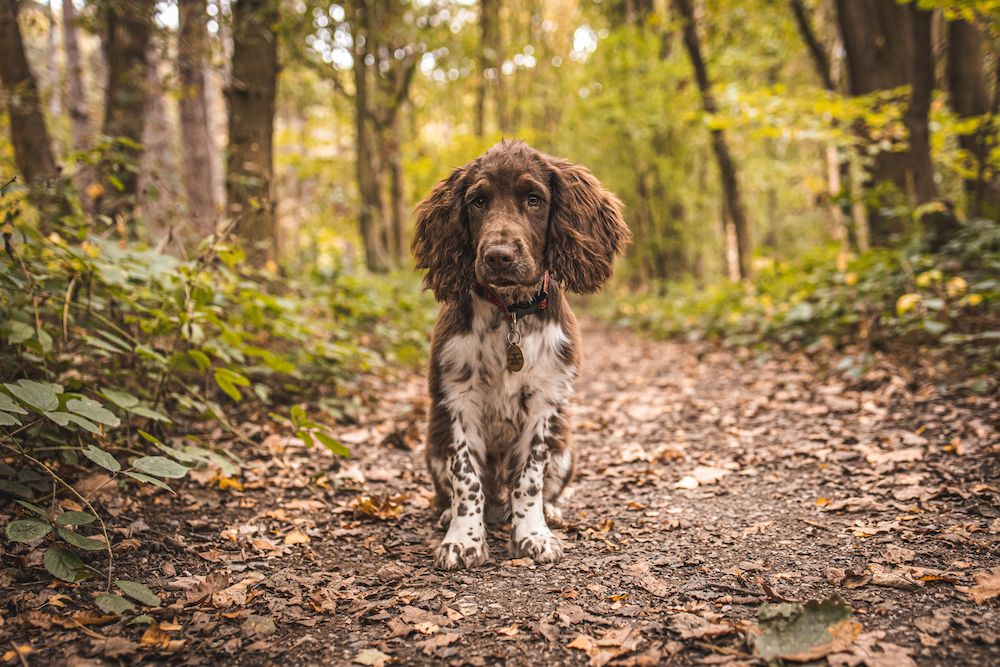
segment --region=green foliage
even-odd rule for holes
[[[665,337],[678,337],[690,340],[712,339],[739,346],[767,343],[805,347],[820,345],[844,346],[859,342],[879,346],[912,344],[936,346],[965,355],[981,373],[995,371],[1000,360],[1000,230],[999,224],[979,219],[968,224],[939,253],[928,253],[915,243],[900,249],[871,251],[852,258],[840,257],[835,247],[817,249],[790,263],[760,259],[754,283],[719,283],[704,287],[693,283],[656,285],[641,293],[623,288],[594,305],[604,318]]]
[[[80,556],[109,549],[103,521],[100,536],[86,533],[99,517],[88,499],[71,490],[70,480],[89,469],[110,473],[112,484],[138,484],[173,491],[192,468],[216,464],[226,476],[237,474],[239,461],[223,443],[201,439],[197,434],[219,424],[237,440],[253,445],[236,425],[266,413],[310,444],[317,442],[340,457],[350,452],[329,430],[351,410],[359,374],[421,363],[428,349],[427,333],[434,311],[430,297],[421,293],[413,277],[360,278],[340,267],[291,279],[247,269],[241,249],[235,244],[206,241],[191,260],[166,256],[135,242],[118,241],[84,228],[65,227],[59,233],[41,234],[29,215],[21,215],[19,197],[9,197],[6,248],[0,265],[0,443],[6,456],[0,464],[0,490],[17,497],[29,517],[8,522],[4,533],[11,542],[62,542],[48,549],[42,562],[53,576],[72,582],[95,572]],[[54,516],[29,500],[51,491],[53,480],[88,508]],[[132,582],[117,582],[125,595],[151,606],[155,596]],[[126,609],[113,595],[100,601],[109,609]]]

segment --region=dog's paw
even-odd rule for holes
[[[451,508],[447,508],[442,511],[440,516],[436,522],[436,527],[441,530],[446,530],[450,525],[452,518],[452,513]]]
[[[535,561],[541,563],[553,563],[561,560],[563,553],[561,541],[550,532],[546,531],[517,538],[511,537],[510,550],[512,558],[530,557]]]
[[[546,503],[543,508],[546,524],[551,527],[561,528],[564,524],[563,514],[560,507],[553,503]]]
[[[466,543],[454,541],[445,541],[437,549],[435,560],[435,567],[442,570],[470,569],[487,563],[490,559],[489,551],[484,537],[476,542],[470,541]]]

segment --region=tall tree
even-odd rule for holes
[[[356,167],[359,199],[359,227],[365,251],[365,258],[368,269],[375,272],[383,272],[389,269],[389,259],[381,174],[377,166],[377,146],[375,130],[371,121],[372,67],[375,61],[371,45],[374,29],[374,13],[371,0],[355,0],[354,6],[355,20],[353,39],[355,46],[353,55],[355,92]]]
[[[503,43],[501,29],[501,0],[480,0],[479,25],[480,34],[479,57],[479,75],[476,92],[476,132],[479,137],[484,136],[487,130],[488,106],[488,98],[492,97],[496,130],[502,132],[506,130],[506,120],[507,112],[502,68],[503,58]]]
[[[987,83],[984,34],[978,27],[964,20],[955,20],[948,23],[948,53],[946,73],[950,105],[958,116],[964,119],[976,117],[982,117],[980,125],[974,134],[959,135],[960,146],[968,154],[975,176],[966,177],[964,182],[969,212],[973,215],[997,215],[1000,211],[1000,175],[989,172],[988,161],[990,147],[997,144],[997,122],[990,118],[991,106]],[[996,97],[1000,100],[1000,90]]]
[[[229,89],[229,143],[226,180],[228,214],[236,221],[236,232],[246,244],[250,261],[260,267],[276,257],[278,244],[273,181],[273,135],[278,71],[277,38],[276,28],[279,17],[277,0],[237,0],[233,6],[233,50],[231,83]]]
[[[934,178],[934,173],[930,147],[929,112],[935,77],[932,40],[931,34],[933,14],[931,10],[920,9],[915,2],[910,5],[913,49],[912,78],[910,97],[904,121],[908,131],[913,194],[917,204],[922,204],[936,198],[938,193]]]
[[[64,214],[69,212],[68,203],[62,193],[58,168],[55,161],[40,101],[37,83],[27,61],[18,19],[19,0],[0,0],[0,50],[4,54],[0,61],[0,82],[4,86],[7,111],[10,121],[10,136],[17,168],[31,189],[31,196],[34,203],[49,214]],[[48,217],[43,217],[43,224],[49,228]]]
[[[215,167],[212,136],[210,131],[206,91],[205,71],[210,58],[210,48],[207,26],[207,0],[183,0],[179,5],[179,25],[177,63],[180,85],[179,103],[182,147],[185,165],[183,172],[189,212],[197,233],[202,234],[210,233],[214,228],[216,205],[213,188]]]
[[[837,19],[845,52],[850,94],[865,95],[878,91],[885,91],[910,84],[912,79],[913,57],[913,34],[910,9],[894,0],[836,0]],[[880,151],[874,157],[866,175],[866,204],[869,226],[869,237],[872,245],[885,245],[904,230],[904,219],[901,215],[885,214],[883,196],[887,183],[899,195],[906,196],[909,190],[907,174],[911,158],[908,151]]]
[[[72,145],[75,150],[82,150],[90,141],[90,122],[83,80],[83,67],[79,45],[79,28],[74,0],[62,0],[63,45],[66,73],[65,103],[69,113]]]
[[[829,161],[836,163],[835,170],[831,167],[829,180],[831,197],[840,200],[839,216],[846,235],[847,244],[850,249],[856,251],[860,249],[859,222],[855,217],[852,196],[850,160],[846,150],[841,147],[830,146],[826,151],[829,156]],[[815,70],[824,88],[831,92],[839,92],[829,57],[814,28],[810,13],[803,0],[790,0],[790,4],[799,33],[811,56]]]
[[[735,165],[730,153],[723,129],[717,127],[710,130],[712,144],[721,181],[724,199],[724,218],[730,221],[736,242],[736,259],[739,277],[745,280],[751,276],[751,245],[749,224],[743,204]],[[711,86],[701,47],[693,10],[690,0],[673,0],[673,4],[683,23],[683,41],[690,60],[701,97],[703,110],[707,114],[714,114],[719,111]]]
[[[138,166],[141,158],[149,75],[147,49],[152,37],[155,0],[107,0],[103,5],[104,19],[103,49],[107,66],[107,80],[103,126],[103,134],[114,142],[114,149],[103,168],[110,175],[98,208],[102,213],[122,223],[130,223],[134,213],[138,191]]]
[[[406,205],[404,195],[402,172],[402,124],[399,119],[400,111],[406,102],[417,62],[414,49],[400,33],[404,5],[400,2],[376,2],[372,0],[354,0],[351,30],[354,47],[353,56],[356,156],[356,171],[359,199],[359,229],[365,249],[366,264],[371,271],[381,272],[400,262],[405,254]]]

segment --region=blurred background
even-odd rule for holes
[[[594,312],[659,334],[753,342],[763,334],[809,344],[910,336],[935,345],[996,346],[996,254],[1000,191],[997,133],[1000,10],[995,0],[395,0],[339,3],[301,0],[2,0],[3,103],[0,174],[21,176],[23,220],[38,214],[38,229],[71,238],[114,239],[187,259],[205,238],[243,246],[249,263],[273,276],[359,275],[362,282],[402,269],[402,282],[414,283],[409,247],[412,208],[436,181],[504,137],[522,138],[541,150],[585,164],[624,201],[635,240],[609,293]]]

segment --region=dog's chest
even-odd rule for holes
[[[471,332],[454,336],[445,346],[442,357],[446,398],[454,412],[475,420],[488,450],[507,448],[514,443],[534,416],[561,405],[570,395],[575,369],[566,362],[564,348],[569,342],[565,331],[559,323],[525,320],[519,323],[520,346],[524,359],[523,369],[515,372],[508,369],[507,342],[508,324],[493,313],[480,311],[475,318]]]

